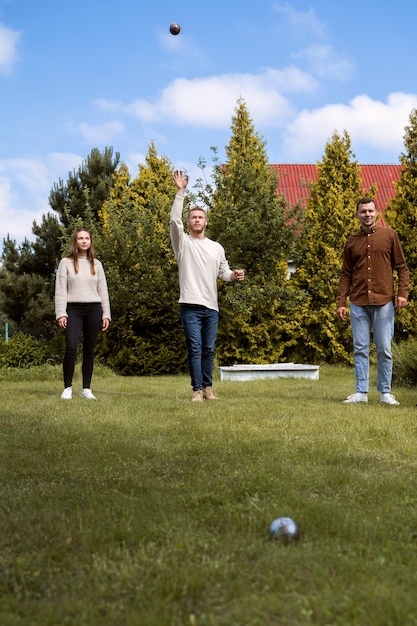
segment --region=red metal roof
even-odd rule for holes
[[[270,167],[277,172],[278,178],[278,192],[284,195],[290,204],[294,205],[298,202],[305,204],[309,196],[309,185],[317,180],[318,173],[317,164],[275,164]],[[396,192],[394,182],[399,181],[402,165],[359,165],[362,182],[362,186],[365,195],[373,184],[377,184],[376,205],[382,216],[385,208],[389,205],[391,199],[395,197]]]

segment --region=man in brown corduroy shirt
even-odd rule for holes
[[[381,402],[392,405],[400,404],[391,393],[392,369],[392,342],[394,331],[394,307],[401,309],[407,305],[409,271],[397,233],[392,229],[376,225],[377,211],[373,198],[364,197],[359,200],[356,207],[356,215],[361,225],[360,231],[348,238],[344,249],[343,262],[337,295],[337,314],[340,321],[345,321],[347,313],[346,304],[349,297],[351,323],[354,349],[354,365],[356,381],[356,392],[343,401],[349,403],[367,402],[369,385],[369,356],[371,328],[377,352],[377,388],[381,395]],[[394,289],[394,270],[398,278],[398,287],[396,295]]]

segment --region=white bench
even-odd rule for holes
[[[219,366],[220,380],[247,381],[258,379],[285,378],[306,378],[314,380],[319,380],[319,366],[298,364],[294,363],[277,363],[264,365],[252,364],[242,364],[230,366]]]

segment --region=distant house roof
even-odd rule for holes
[[[317,164],[275,164],[270,167],[277,172],[278,178],[278,193],[283,194],[290,204],[294,205],[298,203],[305,204],[309,196],[309,188],[312,183],[317,181],[318,173]],[[402,166],[400,165],[359,165],[363,188],[365,195],[373,184],[377,184],[377,192],[375,200],[376,206],[381,214],[382,222],[384,209],[389,205],[391,199],[395,197],[396,193],[394,182],[399,182]]]

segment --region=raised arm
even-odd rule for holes
[[[173,178],[177,186],[178,190],[179,193],[184,194],[187,186],[188,185],[189,177],[183,174],[184,173],[180,170],[175,170],[173,174]]]

